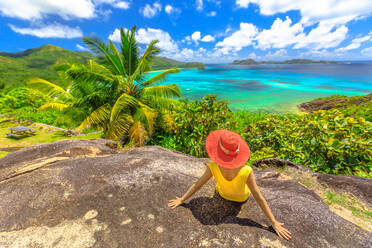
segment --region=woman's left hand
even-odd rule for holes
[[[290,240],[291,238],[291,234],[287,229],[283,227],[284,223],[281,223],[277,221],[275,221],[272,226],[273,226],[274,229],[278,235],[278,236],[287,240]]]
[[[176,197],[176,199],[174,200],[170,200],[168,204],[168,206],[172,208],[173,209],[177,207],[183,203],[183,202],[182,198]]]

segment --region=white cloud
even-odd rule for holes
[[[273,53],[270,52],[263,56],[261,56],[261,58],[268,59],[280,59],[284,57],[287,57],[287,51],[285,49],[281,49],[279,50],[278,50]]]
[[[194,60],[200,61],[204,61],[207,59],[211,58],[210,52],[209,52],[204,48],[200,48],[196,50],[194,50],[187,48],[183,48],[183,49],[175,53],[171,54],[169,54],[169,57],[183,61],[196,61]]]
[[[5,16],[23,19],[27,20],[36,19],[41,19],[45,16],[50,14],[54,14],[58,15],[64,19],[81,18],[91,18],[95,16],[95,7],[93,3],[89,0],[65,0],[61,1],[43,0],[36,1],[30,0],[0,0],[0,13]]]
[[[129,1],[113,0],[65,0],[61,1],[57,0],[18,0],[0,0],[0,14],[5,16],[27,20],[33,20],[42,19],[49,15],[58,15],[66,20],[77,18],[91,18],[95,17],[102,12],[107,13],[108,10],[103,11],[96,8],[102,4],[108,4],[116,8],[128,9],[130,5]]]
[[[239,51],[244,47],[251,45],[253,40],[257,34],[258,32],[257,27],[254,25],[250,23],[240,23],[240,30],[233,32],[231,36],[227,37],[222,41],[218,42],[215,46],[221,49],[219,50],[223,53],[221,54],[226,54],[230,52],[231,51],[235,52]]]
[[[167,52],[174,52],[178,51],[178,47],[176,43],[171,37],[168,32],[164,31],[160,29],[145,28],[141,28],[136,32],[135,36],[138,43],[143,44],[148,44],[153,40],[158,40],[160,41],[156,44],[162,51]],[[119,29],[115,29],[113,33],[109,35],[109,39],[115,42],[120,42],[120,31]],[[127,31],[127,29],[124,30]]]
[[[85,47],[80,45],[81,44],[76,44],[77,49],[84,51],[88,51],[89,50]]]
[[[17,33],[25,35],[30,35],[35,36],[41,38],[69,38],[67,39],[82,37],[83,35],[81,29],[78,27],[73,28],[56,23],[51,25],[46,25],[36,28],[20,28],[13,25],[9,25],[12,30]]]
[[[195,31],[192,35],[186,36],[181,42],[189,44],[189,45],[193,43],[191,42],[194,41],[197,46],[199,41],[206,42],[211,42],[215,41],[215,37],[209,34],[202,37],[201,32],[199,31]]]
[[[120,42],[121,38],[120,37],[120,29],[115,29],[113,33],[109,35],[108,39],[114,42]],[[126,28],[125,30],[127,30]]]
[[[191,35],[191,39],[196,43],[201,39],[201,32],[200,31],[196,31]]]
[[[216,11],[212,11],[206,14],[206,15],[210,17],[213,17],[217,15],[217,12]]]
[[[363,37],[353,39],[351,43],[351,44],[347,45],[349,46],[339,48],[334,51],[338,52],[342,52],[358,48],[360,47],[361,43],[365,42],[369,40],[371,40],[372,36],[370,35],[368,35]]]
[[[335,25],[324,22],[320,22],[317,27],[313,29],[306,35],[300,37],[297,43],[294,47],[295,49],[304,48],[311,48],[317,50],[327,48],[332,48],[337,46],[345,39],[348,29],[345,25],[342,25],[335,30]]]
[[[154,2],[152,6],[150,4],[146,4],[145,7],[140,10],[140,12],[144,17],[151,18],[158,14],[162,9],[162,7],[160,3],[158,2]]]
[[[114,2],[114,7],[120,8],[123,9],[129,9],[130,7],[130,3],[125,1],[120,1],[115,3]]]
[[[237,6],[243,8],[247,8],[249,4],[251,1],[249,0],[236,0],[236,2]]]
[[[372,47],[368,47],[370,48],[366,48],[362,50],[361,49],[361,54],[365,56],[371,56],[372,58]]]
[[[151,41],[155,39],[159,40],[159,43],[156,45],[160,48],[165,51],[174,51],[178,50],[178,47],[174,40],[171,37],[168,32],[158,29],[147,28],[147,29],[142,28],[138,30],[136,38],[139,43],[147,44],[151,42]]]
[[[291,26],[292,20],[287,16],[285,22],[278,18],[274,21],[270,29],[263,30],[257,35],[256,39],[258,44],[257,47],[261,49],[274,48],[283,48],[291,44],[297,43],[299,39],[302,35],[303,30],[303,26],[299,23],[297,23]]]
[[[206,35],[200,40],[203,42],[213,42],[215,39],[215,37],[211,35]]]
[[[166,5],[165,8],[165,12],[169,15],[176,13],[180,13],[181,11],[181,10],[170,5]]]
[[[202,11],[203,9],[203,0],[196,0],[196,8],[198,11]]]
[[[300,49],[302,48],[316,50],[332,48],[337,46],[345,39],[348,29],[345,25],[336,26],[336,24],[328,22],[319,22],[318,25],[307,33],[304,32],[304,27],[302,23],[292,24],[291,18],[287,17],[284,21],[278,18],[274,21],[270,28],[259,31],[256,26],[250,23],[240,23],[240,29],[216,44],[216,48],[221,49],[222,54],[226,54],[230,52],[238,52],[243,48],[252,45],[255,47],[263,50],[271,48],[284,48],[293,45],[293,49]]]
[[[372,14],[372,0],[313,0],[261,0],[236,0],[236,4],[238,7],[247,8],[250,3],[257,4],[260,9],[260,13],[264,15],[273,15],[277,13],[284,13],[291,10],[299,10],[301,14],[302,18],[301,22],[305,24],[311,24],[323,21],[330,21],[338,25],[344,24],[351,20],[368,16]]]
[[[112,0],[93,0],[93,2],[97,5],[104,4],[108,4],[116,8],[129,9],[130,7],[130,2],[128,1]]]
[[[258,58],[257,57],[257,55],[253,52],[249,54],[249,58],[254,59]]]

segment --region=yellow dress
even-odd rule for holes
[[[216,189],[220,196],[227,200],[239,202],[243,202],[247,200],[250,194],[250,191],[246,183],[249,175],[252,170],[251,166],[245,165],[242,167],[237,175],[234,179],[230,181],[225,179],[222,174],[217,164],[211,161],[208,165],[217,183]]]

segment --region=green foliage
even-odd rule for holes
[[[0,104],[6,109],[16,109],[24,107],[30,107],[35,108],[39,107],[46,102],[46,100],[43,94],[37,90],[29,89],[25,87],[19,87],[9,91],[7,94],[0,98]]]
[[[151,141],[154,144],[159,144],[167,148],[180,151],[199,157],[203,157],[207,156],[205,148],[205,140],[209,133],[217,129],[231,129],[235,124],[232,119],[232,112],[228,107],[226,101],[216,100],[216,94],[212,94],[204,97],[201,101],[194,101],[190,102],[186,100],[182,100],[180,105],[172,115],[175,121],[175,124],[170,132],[164,132],[158,131]]]
[[[349,116],[354,117],[362,117],[366,119],[368,121],[372,122],[372,93],[370,93],[370,94],[358,96],[349,97],[342,95],[334,95],[327,97],[318,98],[313,100],[313,101],[322,100],[342,100],[340,101],[335,101],[335,103],[332,107],[332,109],[337,109],[341,112],[347,117]]]
[[[272,114],[268,111],[264,111],[260,110],[255,112],[250,112],[245,110],[241,110],[233,113],[233,121],[237,124],[233,126],[233,131],[240,133],[246,128],[248,124],[256,123],[257,122],[263,120],[271,115]]]
[[[371,144],[372,134],[372,124],[361,117],[345,117],[342,113],[337,110],[332,110],[326,111],[322,110],[306,115],[297,115],[293,114],[277,115],[272,115],[265,119],[254,124],[250,124],[242,135],[250,146],[253,152],[265,153],[269,153],[277,157],[286,159],[309,166],[314,171],[333,174],[350,174],[372,177],[372,148]]]
[[[346,106],[342,108],[336,108],[346,116],[359,117],[357,116],[365,118],[367,121],[372,122],[372,101],[369,101],[362,105],[357,104],[353,104]]]
[[[39,108],[52,100],[52,99],[41,92],[37,90],[24,87],[19,87],[10,91],[6,94],[0,94],[0,106],[2,115],[4,113],[16,120],[27,120],[65,128],[73,128],[80,124],[83,120],[85,115],[83,109],[76,107],[61,112],[54,109],[46,109],[38,111]]]

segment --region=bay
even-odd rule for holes
[[[172,74],[167,77],[166,84],[171,84],[176,83],[181,89],[182,97],[192,100],[199,99],[208,94],[216,93],[218,99],[223,99],[227,100],[229,106],[233,111],[241,110],[256,111],[260,110],[272,112],[285,113],[289,112],[296,113],[300,112],[296,106],[301,103],[312,100],[319,97],[323,97],[338,94],[349,96],[363,95],[372,92],[372,62],[358,62],[350,64],[345,63],[337,64],[282,64],[276,65],[272,64],[268,65],[207,65],[205,70],[197,69],[183,69],[178,73]],[[151,72],[152,76],[160,72]]]

